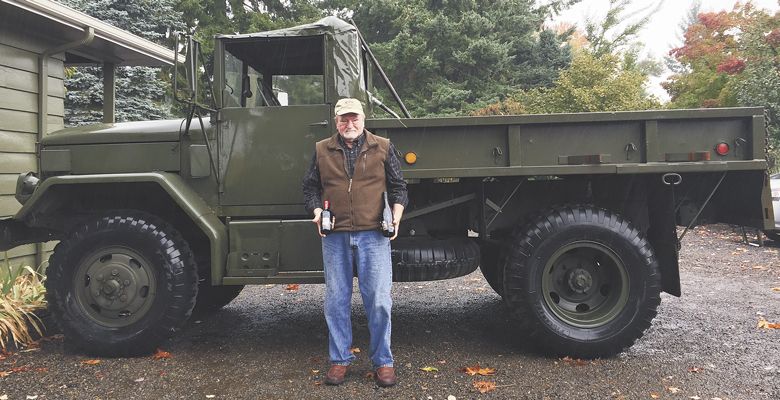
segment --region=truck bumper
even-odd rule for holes
[[[11,218],[0,220],[0,251],[5,251],[18,246],[31,243],[44,242],[55,240],[54,232],[47,229],[29,227],[21,221]]]

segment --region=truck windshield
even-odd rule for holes
[[[304,37],[256,38],[243,39],[225,43],[225,87],[223,93],[224,104],[228,107],[257,107],[320,104],[325,104],[323,53],[324,36]]]

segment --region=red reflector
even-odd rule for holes
[[[726,143],[720,143],[718,144],[717,144],[715,149],[718,155],[724,156],[728,154],[730,149],[729,145]]]

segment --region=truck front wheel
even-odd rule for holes
[[[118,211],[106,214],[77,226],[66,239],[57,245],[48,266],[46,284],[49,306],[68,341],[88,353],[103,356],[120,356],[149,353],[182,326],[191,314],[197,294],[197,270],[191,250],[178,231],[155,216],[134,211]]]
[[[640,232],[622,217],[606,210],[588,206],[557,208],[531,223],[516,239],[505,269],[505,301],[532,339],[553,354],[584,358],[605,357],[615,355],[634,343],[650,325],[660,301],[660,281],[659,270],[653,250]]]

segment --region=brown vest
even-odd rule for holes
[[[316,143],[316,155],[322,186],[322,201],[329,201],[331,209],[335,217],[334,231],[359,231],[379,229],[383,205],[382,194],[386,189],[385,163],[390,143],[388,139],[376,136],[365,129],[365,139],[355,162],[353,175],[351,182],[347,172],[345,154],[338,141],[338,132],[329,138]]]

